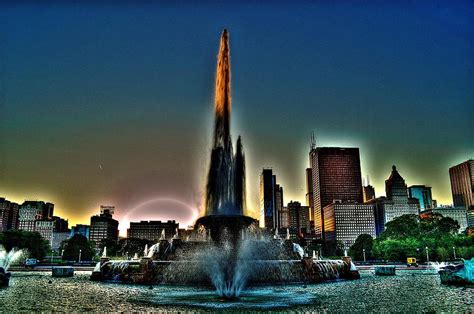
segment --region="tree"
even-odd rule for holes
[[[354,244],[350,247],[349,252],[349,256],[350,256],[355,260],[359,260],[359,261],[364,259],[364,249],[365,251],[365,255],[367,260],[372,259],[373,257],[373,252],[372,254],[373,246],[373,239],[371,235],[367,234],[362,234],[357,237],[357,238]]]
[[[9,230],[4,232],[0,238],[0,243],[4,246],[7,251],[9,251],[14,248],[22,249],[27,251],[27,255],[34,258],[41,260],[50,250],[49,242],[41,237],[40,233],[34,232],[30,232],[19,230]]]
[[[402,239],[408,237],[417,237],[420,233],[419,223],[419,219],[417,215],[406,214],[408,215],[403,215],[394,219],[386,224],[384,232],[381,234],[381,238],[386,239]]]
[[[76,234],[68,240],[62,242],[62,247],[64,251],[63,254],[63,259],[71,261],[75,261],[79,260],[79,252],[81,252],[81,260],[90,261],[95,255],[95,251],[90,243],[87,238],[80,234]]]

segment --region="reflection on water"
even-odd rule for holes
[[[286,311],[369,312],[437,312],[474,311],[474,289],[444,286],[440,284],[438,275],[432,271],[397,271],[397,275],[392,277],[381,277],[362,271],[360,280],[328,283],[304,286],[299,285],[263,287],[255,287],[246,289],[238,301],[222,301],[215,295],[215,290],[195,287],[155,286],[150,290],[148,286],[140,286],[93,282],[89,282],[89,272],[77,272],[73,278],[52,278],[49,273],[27,272],[14,273],[10,288],[0,290],[0,312],[35,311],[118,311],[157,311],[161,310],[176,311],[190,310],[197,311],[221,310],[229,311],[243,309]]]

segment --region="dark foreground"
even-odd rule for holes
[[[148,286],[141,286],[94,282],[89,281],[90,272],[77,272],[73,278],[52,278],[49,273],[37,272],[27,272],[13,273],[10,288],[0,290],[0,312],[35,311],[99,311],[103,312],[118,311],[157,311],[161,310],[174,311],[245,310],[302,311],[352,312],[433,312],[474,311],[474,289],[444,286],[440,284],[439,276],[432,270],[406,271],[401,270],[393,277],[376,277],[369,271],[361,271],[361,280],[343,281],[304,286],[296,285],[252,287],[243,291],[240,301],[224,302],[218,298],[213,290],[193,287],[155,286],[150,290]]]

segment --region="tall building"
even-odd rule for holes
[[[365,186],[363,186],[363,203],[368,202],[374,199],[375,199],[375,190],[373,186],[369,185]]]
[[[101,208],[101,215],[91,216],[90,231],[90,240],[94,241],[97,249],[100,247],[101,241],[105,240],[118,241],[118,228],[119,222],[111,217],[113,217],[110,211],[106,210],[102,211],[102,205]]]
[[[19,223],[18,229],[21,230],[33,232],[35,231],[35,220],[43,220],[43,213],[45,213],[45,209],[46,205],[43,201],[25,201],[19,208]]]
[[[289,217],[289,226],[291,234],[298,234],[302,233],[305,234],[310,232],[310,221],[309,206],[302,206],[300,202],[295,201],[291,201],[287,204],[287,208]]]
[[[408,197],[407,185],[406,185],[405,181],[398,172],[395,166],[392,166],[392,171],[390,177],[385,181],[386,197],[379,197],[369,202],[375,204],[375,214],[377,235],[383,232],[386,223],[400,216],[407,214],[418,215],[419,213],[419,204],[418,199]]]
[[[468,226],[468,220],[467,211],[465,207],[438,207],[423,211],[419,214],[421,218],[426,218],[431,216],[434,214],[439,214],[444,217],[448,217],[453,219],[453,220],[457,221],[460,227],[458,232],[463,232]]]
[[[334,200],[339,200],[345,202],[354,202],[363,203],[359,148],[322,147],[317,147],[313,137],[309,156],[312,170],[313,198],[313,202],[314,208],[313,213],[315,233],[317,237],[324,237],[324,223],[323,208],[327,205],[331,204]]]
[[[290,227],[290,219],[289,214],[288,207],[284,206],[282,209],[280,219],[280,228],[285,228],[285,229]]]
[[[457,165],[450,168],[449,171],[453,201],[455,207],[464,207],[468,209],[474,207],[474,159],[470,159]]]
[[[55,222],[52,220],[46,220],[40,219],[42,220],[35,220],[35,226],[34,231],[39,233],[44,239],[48,241],[51,246],[52,244],[53,234],[55,227]]]
[[[9,201],[4,198],[0,198],[0,232],[6,231],[11,229],[16,230],[18,227],[18,204]]]
[[[314,220],[313,215],[314,204],[313,191],[312,171],[312,168],[307,168],[306,171],[306,192],[305,196],[306,204],[310,209],[310,220]]]
[[[284,220],[282,217],[284,204],[283,193],[283,187],[278,184],[275,184],[275,190],[274,194],[275,198],[275,210],[277,217],[277,227],[280,228],[282,227],[282,223]],[[274,174],[274,180],[276,183],[276,177]]]
[[[360,234],[368,234],[375,238],[376,234],[376,229],[374,213],[374,204],[364,204],[349,202],[344,202],[336,201],[324,207],[324,232],[327,241],[341,241],[344,245],[345,249],[349,249]]]
[[[130,227],[127,231],[127,238],[135,238],[148,240],[156,242],[161,238],[164,229],[166,239],[171,239],[176,233],[179,228],[179,224],[174,220],[168,220],[167,222],[155,221],[150,221],[130,222]]]
[[[260,176],[260,205],[261,217],[264,227],[269,230],[273,229],[278,228],[278,219],[276,211],[275,196],[275,177],[272,172],[272,169],[264,168]]]
[[[109,205],[100,205],[100,214],[109,214],[113,216],[115,211],[115,206]]]
[[[420,211],[421,211],[433,208],[433,203],[431,187],[428,187],[424,185],[413,185],[408,188],[408,193],[409,197],[418,199],[420,207]]]

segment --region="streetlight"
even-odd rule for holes
[[[363,249],[363,257],[365,263],[366,261],[366,251],[364,247]]]
[[[425,247],[427,260],[427,264],[429,262],[429,258],[428,247]]]
[[[81,261],[81,257],[82,249],[80,249],[79,252],[79,258],[78,262],[80,263]]]
[[[61,254],[61,259],[63,257],[64,253],[64,249],[62,249]]]
[[[454,260],[456,260],[456,253],[455,246],[453,246],[453,252]]]
[[[54,250],[52,249],[51,249],[51,266],[53,263]]]

